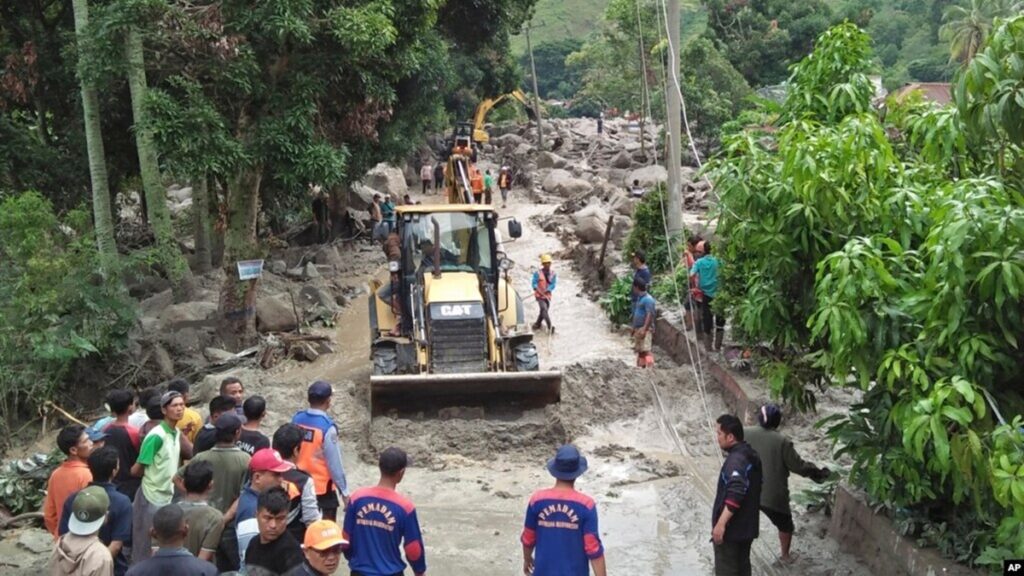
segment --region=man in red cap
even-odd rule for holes
[[[334,573],[339,567],[343,546],[349,544],[344,538],[340,526],[331,520],[320,520],[310,525],[306,531],[302,547],[305,561],[301,566],[290,572],[288,576],[328,576]]]
[[[294,464],[283,459],[277,451],[270,448],[264,448],[256,452],[249,462],[250,482],[243,488],[238,500],[235,516],[240,565],[245,566],[245,552],[252,538],[259,534],[259,528],[257,518],[257,507],[259,494],[272,487],[278,487],[282,485],[281,474],[294,468]]]
[[[606,568],[603,546],[600,540],[596,505],[592,498],[575,489],[575,480],[587,470],[587,461],[573,445],[562,445],[547,465],[548,471],[556,480],[554,487],[537,491],[532,495],[527,509],[524,529],[521,538],[523,549],[525,574],[558,574],[566,576],[589,576],[591,566],[595,576],[606,576]]]

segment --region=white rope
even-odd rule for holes
[[[677,299],[676,306],[681,320],[683,320],[684,340],[687,352],[691,360],[690,366],[697,384],[705,414],[705,423],[712,440],[717,443],[717,433],[707,400],[707,387],[704,375],[704,368],[699,345],[693,345],[686,333],[685,318],[685,311],[681,303]],[[650,105],[650,95],[646,77],[647,61],[643,38],[642,17],[640,7],[640,0],[636,0],[638,33],[640,41],[642,68],[641,72],[642,84],[648,107],[643,113],[648,114],[653,120],[653,112]],[[677,256],[673,248],[667,225],[667,216],[664,197],[659,201],[665,235],[665,240],[668,251],[672,282],[676,294],[680,295],[677,277]],[[685,290],[686,297],[689,301],[691,310],[696,311],[690,290],[690,272],[687,268],[687,284]],[[656,164],[658,161],[657,138],[652,147]],[[718,453],[719,461],[722,462],[722,455]],[[694,323],[698,320],[694,317]]]

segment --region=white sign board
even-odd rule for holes
[[[238,275],[240,280],[246,280],[257,279],[261,277],[264,263],[264,260],[250,260],[246,261],[238,261],[237,264]]]

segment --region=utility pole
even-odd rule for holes
[[[531,25],[527,24],[525,31],[527,45],[530,57],[531,71],[533,90],[533,97],[534,109],[536,117],[537,127],[537,148],[539,151],[543,150],[543,136],[542,121],[536,72],[530,36]]]
[[[667,12],[666,17],[670,50],[669,66],[667,82],[668,154],[666,161],[668,176],[668,186],[666,206],[666,225],[671,239],[682,232],[681,171],[681,154],[682,136],[681,132],[680,69],[680,0],[667,0]]]

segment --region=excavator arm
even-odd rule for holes
[[[531,121],[536,121],[538,115],[537,112],[527,99],[526,95],[519,88],[509,93],[493,98],[484,99],[478,106],[474,114],[473,129],[473,140],[477,143],[485,143],[489,141],[489,135],[484,128],[487,114],[495,107],[501,104],[511,98],[521,103],[525,110],[528,117]]]

